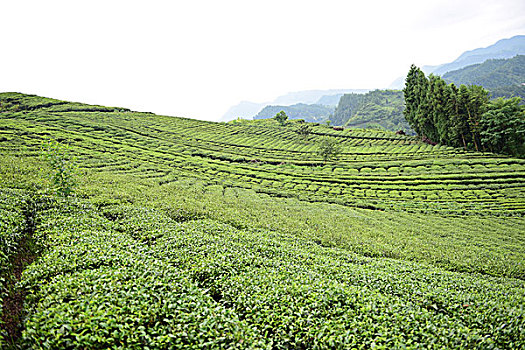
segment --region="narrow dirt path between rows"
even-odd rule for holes
[[[25,268],[31,264],[36,258],[35,247],[33,240],[33,235],[36,229],[37,210],[41,209],[42,203],[33,199],[24,200],[23,211],[25,222],[22,237],[18,243],[18,250],[16,254],[10,258],[10,262],[12,267],[10,275],[8,277],[7,287],[9,294],[3,301],[2,321],[0,324],[1,328],[7,333],[7,342],[12,348],[16,348],[16,344],[22,333],[23,310],[25,297],[25,291],[19,288],[16,288],[16,284],[21,280],[22,274]]]
[[[30,264],[34,261],[35,257],[28,245],[28,240],[25,236],[21,241],[19,247],[19,252],[14,257],[12,263],[13,269],[9,285],[10,293],[3,301],[2,327],[7,331],[9,343],[13,344],[17,341],[21,334],[22,328],[21,328],[23,305],[25,297],[24,291],[15,288],[16,283],[21,280],[22,271]]]

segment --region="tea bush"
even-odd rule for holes
[[[21,241],[21,232],[29,231],[40,255],[23,273],[21,282],[9,288],[26,292],[22,338],[7,345],[25,348],[278,348],[523,348],[525,257],[523,234],[525,207],[525,160],[424,144],[413,138],[377,130],[334,130],[312,123],[308,143],[298,139],[294,127],[279,127],[275,121],[245,121],[235,124],[198,121],[53,100],[19,94],[0,94],[16,111],[10,109],[0,114],[0,250],[2,281],[14,282],[9,264]],[[32,206],[30,221],[24,208],[25,193],[40,195],[53,185],[45,175],[51,169],[39,158],[42,141],[52,139],[68,144],[69,154],[79,160],[74,199]],[[325,165],[318,151],[322,139],[334,140],[342,147],[337,161]]]

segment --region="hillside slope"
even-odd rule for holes
[[[443,77],[448,83],[453,83],[458,86],[462,84],[467,85],[479,85],[484,87],[490,91],[496,97],[505,97],[509,98],[515,96],[525,98],[524,90],[525,76],[525,55],[519,55],[509,59],[498,59],[488,60],[481,64],[472,65],[458,70],[446,73]]]
[[[462,84],[467,85],[480,85],[490,90],[511,85],[520,85],[525,82],[525,55],[519,55],[509,59],[494,59],[488,60],[481,64],[472,65],[464,68],[446,73],[443,77],[447,82],[456,84],[458,86]]]
[[[284,111],[290,119],[302,119],[308,122],[321,122],[328,119],[330,115],[334,112],[334,108],[332,107],[316,104],[301,104],[303,103],[289,106],[276,106],[272,105],[264,107],[258,114],[253,117],[254,120],[272,118],[281,111]]]
[[[310,90],[290,92],[286,94],[277,97],[271,101],[258,103],[247,101],[243,101],[236,105],[229,108],[229,110],[221,117],[220,121],[230,121],[240,117],[244,119],[251,119],[266,106],[274,105],[285,106],[289,106],[299,104],[305,104],[309,105],[313,104],[332,105],[336,105],[338,100],[334,103],[333,100],[333,96],[340,95],[347,93],[365,93],[370,90],[364,89],[330,89],[328,90]],[[328,103],[322,102],[326,96]]]
[[[254,348],[430,348],[524,348],[525,309],[525,243],[523,236],[525,205],[525,160],[425,144],[413,138],[374,130],[337,130],[314,124],[307,139],[296,133],[299,123],[291,122],[282,127],[272,120],[217,123],[73,103],[14,93],[0,94],[0,232],[2,268],[0,277],[0,347],[14,342],[21,348],[83,349],[88,348]],[[53,155],[77,164],[75,196],[66,199],[55,196],[56,185],[48,175],[59,169],[42,160],[49,139],[58,140],[69,148]],[[337,159],[324,163],[318,152],[324,139],[336,140],[342,149]],[[17,320],[7,317],[13,301],[24,299],[24,317],[18,319],[24,331],[16,334]],[[13,272],[22,253],[33,255],[34,261],[22,260],[22,277]]]
[[[410,127],[403,116],[404,100],[402,91],[394,90],[376,90],[365,94],[346,94],[342,96],[333,116],[331,119],[335,125],[342,125],[361,128],[372,127],[377,127],[392,131],[402,130],[411,131]]]

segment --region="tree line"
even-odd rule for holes
[[[525,107],[520,105],[521,99],[516,97],[508,99],[499,98],[491,101],[487,90],[480,86],[473,85],[467,86],[462,84],[459,88],[452,84],[447,84],[441,77],[430,74],[427,78],[422,70],[412,64],[407,76],[403,90],[405,102],[404,114],[407,121],[414,131],[424,140],[430,143],[439,143],[456,147],[462,147],[467,150],[486,151],[508,154],[521,157],[525,156]]]

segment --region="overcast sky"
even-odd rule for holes
[[[258,102],[268,101],[287,92],[314,89],[360,88],[386,88],[395,78],[405,75],[412,63],[420,66],[451,62],[464,51],[488,46],[501,39],[525,33],[525,0],[463,0],[427,1],[273,0],[97,1],[44,1],[4,0],[1,6],[0,35],[0,91],[16,91],[74,101],[123,107],[162,114],[211,120],[218,120],[229,107],[243,100]]]

